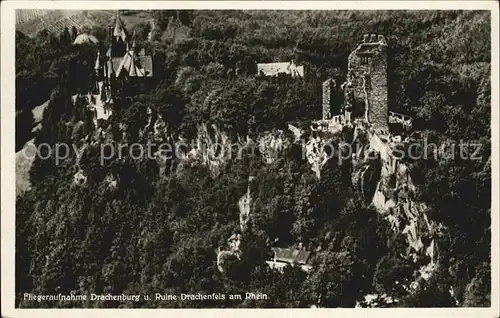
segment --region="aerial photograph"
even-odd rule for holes
[[[15,10],[15,140],[15,266],[15,308],[368,308],[491,307],[492,178],[491,107],[492,43],[491,10],[154,10],[89,10],[76,8],[72,10],[40,9]]]

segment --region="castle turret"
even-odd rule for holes
[[[115,25],[113,33],[113,37],[114,36],[116,41],[119,42],[120,40],[125,43],[127,39],[127,38],[124,26],[119,13],[119,10],[117,10],[116,14]]]
[[[97,56],[94,69],[97,70],[99,70],[101,68],[100,61],[100,53],[98,50],[97,55]]]
[[[133,32],[132,41],[131,50],[134,51],[135,51],[136,45],[136,35],[135,31]]]
[[[136,68],[137,68],[136,64],[135,47],[135,33],[134,31],[133,38],[133,39],[130,50],[129,51],[131,63],[129,70],[129,76],[133,77],[137,76]]]
[[[108,47],[106,53],[106,57],[110,59],[113,54],[112,53],[114,40],[113,42],[113,29],[111,25],[108,25]]]
[[[99,50],[98,50],[96,59],[94,67],[94,74],[91,79],[91,87],[90,92],[93,94],[101,94],[101,87],[100,83],[104,80],[104,69],[101,62],[101,59]]]
[[[110,47],[107,55],[110,57],[122,57],[126,53],[128,49],[127,44],[127,33],[124,25],[122,21],[118,9],[117,11],[114,26],[109,26]]]
[[[136,69],[137,67],[135,61],[135,55],[133,50],[128,53],[132,56],[130,58],[129,75],[131,77],[136,77],[137,75]]]
[[[101,62],[100,52],[98,50],[94,68],[97,80],[100,81],[104,78],[103,69]]]

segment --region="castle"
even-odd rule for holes
[[[125,97],[134,92],[133,87],[142,86],[147,80],[153,76],[152,56],[146,55],[144,48],[137,52],[135,34],[129,35],[121,19],[119,11],[117,11],[114,26],[108,26],[109,40],[107,49],[99,44],[97,55],[94,66],[94,71],[90,79],[90,87],[86,96],[77,95],[76,99],[81,98],[86,98],[87,108],[92,114],[94,125],[96,128],[99,120],[106,120],[112,115],[112,106],[117,97]],[[80,34],[81,42],[85,42],[89,38],[88,34]],[[98,44],[98,40],[92,43]]]
[[[94,89],[100,100],[112,105],[115,97],[125,95],[128,91],[129,86],[135,84],[153,76],[153,68],[151,56],[146,55],[144,48],[136,53],[136,44],[135,33],[130,37],[120,17],[119,11],[117,11],[114,27],[109,26],[109,41],[107,50],[104,55],[102,46],[98,51],[94,68],[95,71],[93,83]]]
[[[368,122],[376,133],[383,135],[389,135],[389,124],[398,124],[406,129],[410,129],[412,125],[412,119],[408,116],[396,113],[388,110],[387,62],[387,50],[388,46],[384,36],[375,34],[365,34],[362,41],[348,57],[348,71],[346,81],[341,86],[339,91],[336,82],[332,79],[327,79],[323,84],[323,121],[327,121],[340,124],[349,124],[356,120]],[[334,96],[340,92],[344,97],[344,101],[339,105]]]

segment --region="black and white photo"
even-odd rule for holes
[[[9,138],[16,158],[2,150],[2,174],[9,159],[13,180],[2,179],[2,202],[6,186],[12,205],[2,205],[2,219],[8,208],[15,223],[10,247],[2,243],[2,248],[12,248],[12,299],[14,308],[75,309],[137,309],[308,308],[312,310],[342,308],[478,308],[498,310],[498,258],[491,246],[498,237],[497,183],[498,145],[498,89],[492,82],[498,76],[498,40],[492,35],[499,8],[484,0],[478,8],[378,8],[367,1],[355,8],[283,8],[259,8],[255,1],[255,8],[155,7],[122,4],[101,9],[81,2],[62,8],[16,6],[11,82],[13,100],[2,104],[2,126],[9,120],[15,128],[8,137],[2,127],[2,143]],[[8,106],[13,117],[7,120],[3,113]]]

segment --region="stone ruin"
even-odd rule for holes
[[[371,34],[365,34],[362,41],[348,57],[348,71],[346,81],[338,88],[334,79],[328,79],[323,82],[323,93],[322,97],[323,105],[322,117],[323,121],[330,121],[339,125],[350,124],[355,120],[361,120],[369,124],[375,132],[383,136],[389,135],[389,124],[399,124],[407,130],[412,128],[412,117],[394,112],[388,110],[387,53],[388,45],[383,35]],[[343,96],[344,102],[339,102],[335,97],[339,91]]]
[[[352,91],[352,99],[350,100],[353,112],[353,116],[364,118],[367,122],[371,124],[374,131],[382,133],[388,133],[389,129],[388,124],[388,97],[387,74],[387,45],[384,36],[373,34],[369,35],[365,34],[363,40],[353,52],[349,55],[348,62],[348,74],[347,81],[351,83]]]

